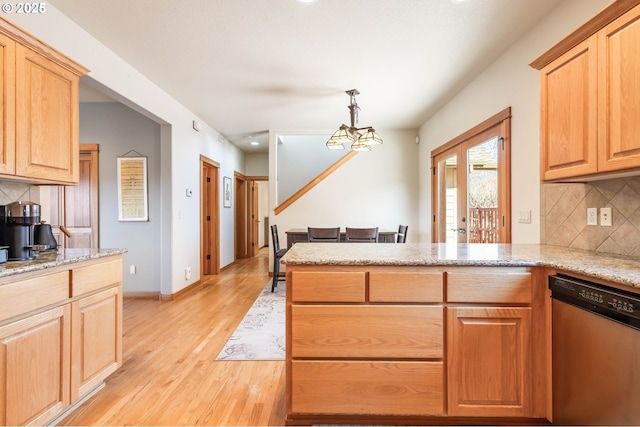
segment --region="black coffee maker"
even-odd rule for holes
[[[34,241],[34,225],[40,223],[40,205],[26,201],[17,201],[0,207],[0,245],[9,247],[8,260],[29,260],[34,258],[34,253],[33,249]]]

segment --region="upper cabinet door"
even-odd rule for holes
[[[597,172],[597,139],[598,135],[597,124],[597,37],[591,37],[541,69],[541,176],[544,181],[590,174]]]
[[[15,174],[15,65],[15,52],[16,42],[3,34],[0,34],[0,99],[5,101],[1,103],[0,118],[0,174]]]
[[[16,175],[36,180],[74,184],[78,183],[79,148],[78,143],[79,111],[78,90],[79,77],[67,69],[28,48],[18,45],[16,51]]]
[[[598,33],[599,75],[599,105],[598,109],[599,131],[599,170],[604,171],[612,171],[640,167],[640,5],[631,10],[603,29]]]

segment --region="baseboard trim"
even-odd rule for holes
[[[172,301],[185,295],[186,294],[196,290],[199,290],[202,286],[202,282],[199,280],[173,294],[160,294],[160,301]]]
[[[105,387],[105,383],[104,381],[99,384],[92,390],[73,404],[66,409],[54,419],[47,423],[48,426],[55,426],[59,424],[64,419],[70,415],[80,406],[93,396],[99,391]]]
[[[123,298],[140,299],[156,299],[156,300],[160,298],[160,293],[156,291],[136,291],[134,292],[123,292]]]

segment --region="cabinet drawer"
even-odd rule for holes
[[[298,302],[365,302],[365,292],[366,274],[364,271],[358,272],[297,272],[295,271],[291,273],[292,287],[292,300]]]
[[[471,273],[447,272],[447,302],[474,303],[523,303],[527,304],[531,302],[531,284],[532,282],[531,273],[527,272],[510,272],[506,271],[502,273]]]
[[[369,276],[369,301],[374,302],[443,302],[443,273],[439,272],[430,272],[426,273],[414,272],[402,272],[398,273],[390,272],[371,272]]]
[[[116,284],[122,281],[122,260],[119,256],[117,259],[83,267],[75,268],[72,271],[72,296],[74,297],[103,288],[112,285]]]
[[[309,413],[356,415],[442,415],[444,403],[443,388],[443,362],[379,361],[299,361],[293,360],[291,366],[291,412],[300,414]]]
[[[330,357],[353,358],[367,357],[378,358],[443,358],[443,306],[414,306],[318,305],[291,305],[291,333],[292,357]]]
[[[0,321],[8,319],[15,316],[21,315],[40,308],[63,301],[69,298],[69,271],[63,271],[56,273],[50,274],[6,284],[0,286]]]

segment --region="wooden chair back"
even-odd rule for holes
[[[404,225],[400,225],[398,230],[397,237],[397,243],[405,243],[406,241],[406,237],[408,229],[408,226]]]
[[[328,228],[308,227],[308,242],[340,242],[340,227]]]
[[[352,228],[346,227],[345,240],[347,242],[378,242],[378,227],[370,228]]]
[[[277,253],[280,249],[279,239],[278,235],[277,224],[276,226],[275,224],[270,226],[274,254],[278,254]]]

